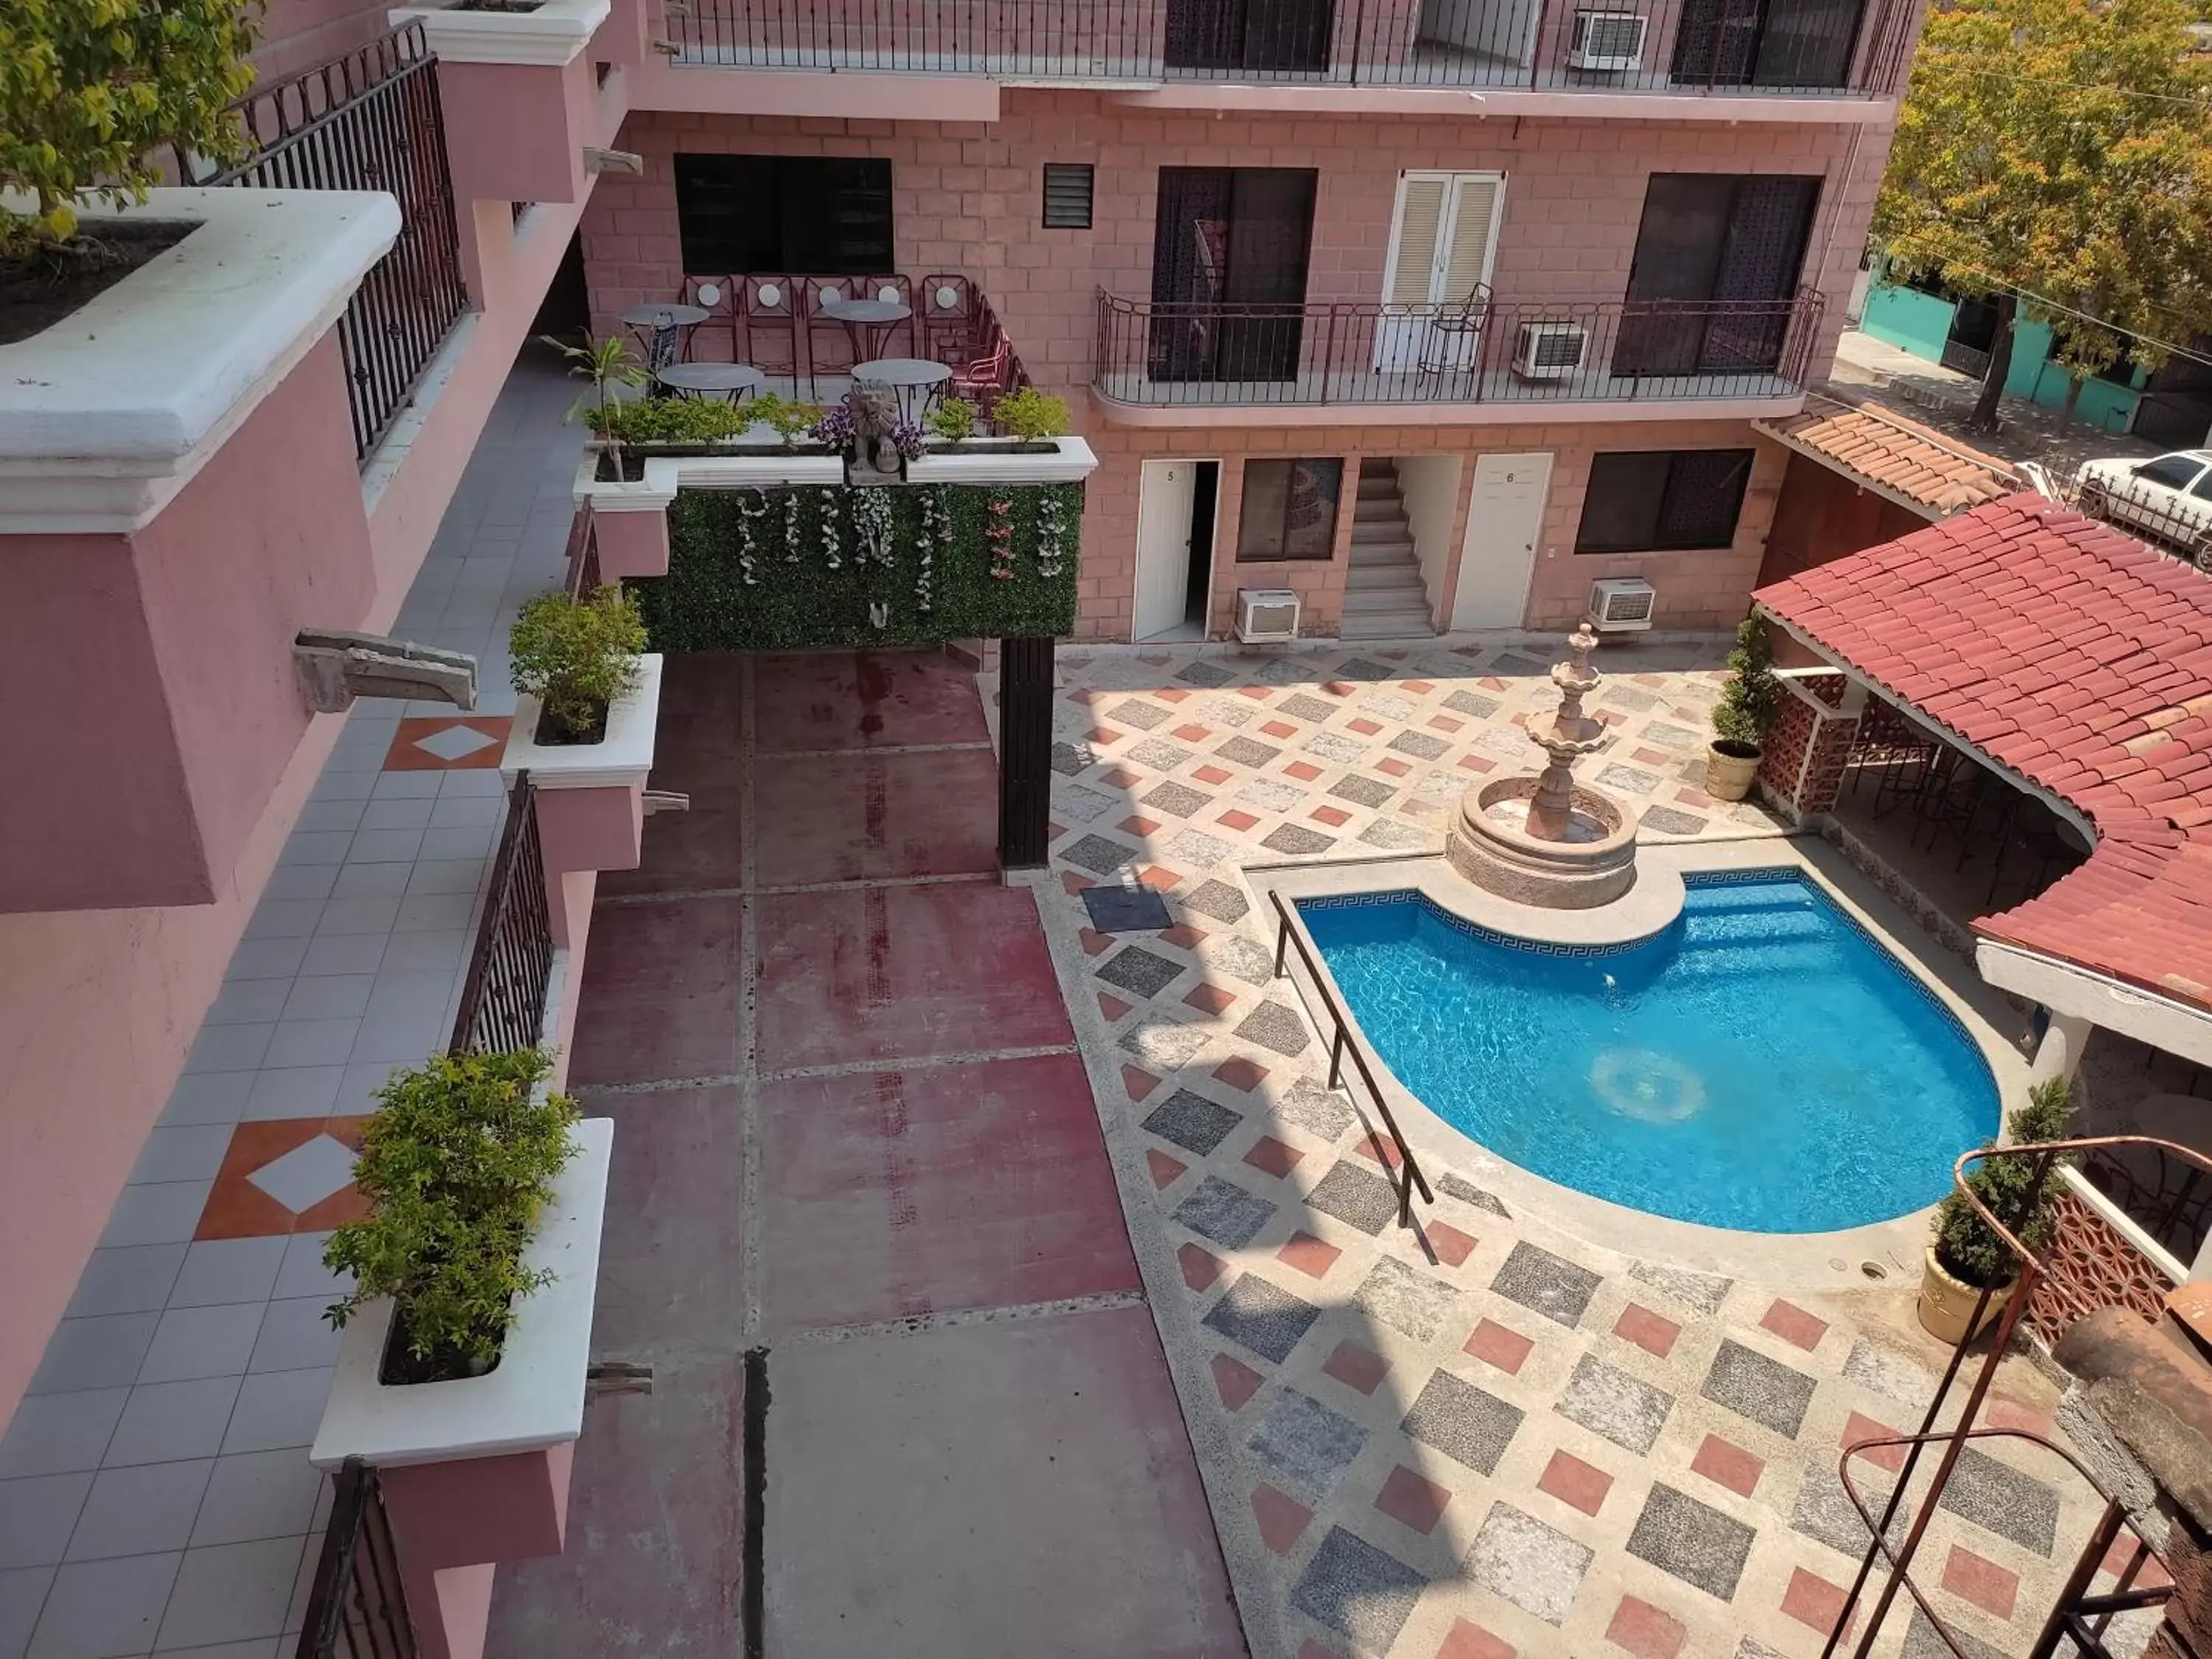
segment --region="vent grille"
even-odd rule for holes
[[[1048,164],[1043,167],[1043,227],[1048,228],[1091,228],[1092,222],[1094,168],[1089,164]]]

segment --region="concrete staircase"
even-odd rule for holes
[[[1354,510],[1346,589],[1340,632],[1346,640],[1388,639],[1433,636],[1430,604],[1417,560],[1394,463],[1389,460],[1363,460]]]

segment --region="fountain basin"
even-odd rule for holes
[[[1544,908],[1577,909],[1603,906],[1629,891],[1636,881],[1637,814],[1603,792],[1577,783],[1571,791],[1571,813],[1564,840],[1532,836],[1525,828],[1528,805],[1540,784],[1531,775],[1492,780],[1467,790],[1446,843],[1446,856],[1454,868],[1469,881],[1500,896]]]

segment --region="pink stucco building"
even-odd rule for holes
[[[869,344],[895,355],[940,356],[932,310],[992,319],[974,383],[1059,393],[1101,463],[1086,489],[1078,636],[1103,641],[1227,637],[1243,590],[1294,591],[1304,635],[1364,639],[1568,625],[1600,577],[1645,580],[1660,629],[1717,629],[1743,615],[1786,457],[1750,423],[1796,412],[1833,352],[1918,19],[1913,0],[1305,0],[1269,14],[1232,0],[842,0],[823,8],[752,0],[548,0],[532,13],[430,13],[412,55],[366,64],[367,84],[429,89],[446,161],[414,149],[349,209],[299,228],[277,290],[225,297],[216,198],[295,181],[273,176],[167,202],[205,220],[155,290],[127,282],[99,303],[143,326],[134,369],[84,393],[8,368],[0,469],[0,704],[18,711],[19,781],[0,806],[0,1426],[8,1422],[172,1087],[343,723],[301,702],[293,655],[301,629],[389,632],[515,356],[568,260],[597,332],[647,301],[700,304],[685,355],[753,362],[802,396],[849,368],[858,341],[819,306],[889,289],[916,313]],[[334,0],[272,7],[264,75],[307,73],[412,16]]]

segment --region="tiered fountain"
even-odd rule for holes
[[[1571,659],[1554,665],[1551,676],[1562,697],[1550,727],[1528,733],[1548,758],[1540,774],[1522,774],[1492,780],[1468,789],[1445,847],[1449,862],[1465,878],[1501,896],[1540,907],[1581,909],[1602,905],[1626,894],[1635,883],[1637,817],[1627,806],[1595,788],[1574,781],[1573,763],[1601,746],[1605,728],[1583,711],[1583,701],[1601,682],[1589,659],[1600,641],[1585,622],[1568,641]]]

